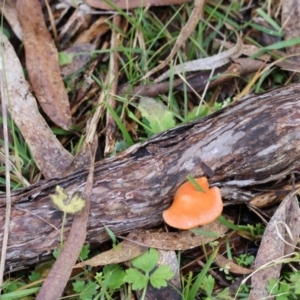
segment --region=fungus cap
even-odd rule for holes
[[[175,195],[173,203],[170,208],[163,212],[163,217],[165,222],[172,227],[185,230],[210,223],[217,219],[221,215],[223,208],[223,204],[220,191],[218,187],[209,188],[209,185],[206,177],[203,177],[195,179],[204,191],[205,192],[198,191],[189,181],[180,186]]]

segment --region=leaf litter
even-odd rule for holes
[[[155,245],[159,248],[160,247],[166,247],[169,249],[183,249],[188,246],[194,248],[197,244],[199,247],[199,242],[195,236],[189,232],[182,232],[186,237],[181,237],[180,232],[176,233],[172,232],[167,235],[162,235],[158,232],[150,235],[150,233],[141,233],[133,232],[133,236],[128,235],[127,239],[132,239],[138,242],[139,250],[135,253],[140,253],[145,250],[140,250],[149,247],[144,245],[149,245],[153,246],[155,241],[157,240]],[[277,220],[285,220],[286,224],[289,224],[292,235],[294,237],[300,236],[298,232],[299,224],[295,221],[299,214],[298,207],[295,203],[293,207],[291,204],[290,209],[286,209],[291,213],[287,216],[282,216]],[[54,169],[48,172],[44,169],[49,165],[45,163],[43,167],[43,162],[39,161],[38,151],[33,151],[35,157],[37,157],[37,163],[39,167],[42,171],[46,178],[50,178],[53,177],[56,171]],[[57,170],[57,174],[61,174],[62,170],[67,167],[72,159],[72,155],[66,155],[65,162],[61,163],[61,165],[59,168],[56,164],[54,168],[58,169]],[[278,247],[278,252],[276,255],[282,255],[286,253],[291,253],[294,248],[293,241],[291,246],[283,246],[284,250],[282,253],[282,246]],[[33,136],[27,135],[23,133],[24,128],[16,121],[17,124],[20,128],[25,137],[27,141],[30,145],[30,147],[35,147],[32,144]],[[279,236],[284,235],[284,230],[281,226],[283,221],[278,221],[276,227],[273,227],[273,231],[275,231],[274,228],[281,234]],[[131,8],[135,6],[135,1],[130,2],[126,1],[122,1],[120,5],[125,5],[124,8]],[[70,124],[66,117],[61,124],[57,124],[62,121],[60,121],[56,124],[68,130]],[[141,110],[144,117],[148,119],[153,120],[153,115],[147,111],[143,111],[143,107]],[[267,262],[268,258],[265,257],[261,262],[257,257],[256,269],[259,265],[259,264]],[[264,248],[262,243],[261,249],[267,253],[269,247],[275,247],[275,243],[274,245],[267,244],[268,247]],[[158,124],[155,124],[154,128],[157,128],[157,130],[165,130],[158,121]],[[270,239],[268,237],[271,231],[271,230],[265,232],[264,238],[268,240]],[[129,255],[125,255],[125,250],[123,254],[123,259],[127,258],[127,261],[131,259]],[[121,262],[120,254],[119,252],[119,257],[111,258],[118,262],[118,258]],[[144,3],[152,4],[156,1],[147,1]],[[107,5],[105,2],[99,1],[96,3],[103,3],[100,5]],[[32,97],[31,94],[26,92],[26,97]],[[130,240],[125,240],[120,244],[125,244]],[[44,140],[48,141],[49,136],[46,135]],[[57,151],[64,152],[59,146]],[[110,259],[108,258],[102,259],[102,263],[103,262]],[[275,274],[278,279],[278,270],[276,270]],[[25,119],[21,119],[21,124],[23,121],[29,122]],[[168,116],[167,115],[166,119],[172,119],[172,117]],[[131,241],[129,248],[130,249],[133,244]],[[162,109],[163,112],[166,111],[164,106]],[[43,145],[38,145],[42,148],[39,148],[43,150]],[[21,78],[25,83],[25,79],[22,77],[18,77]],[[173,1],[166,2],[163,2],[169,4]],[[280,209],[278,207],[278,214],[280,213]],[[38,130],[38,134],[41,134],[42,138],[43,136]],[[34,108],[34,111],[37,111],[37,108]],[[127,6],[129,2],[130,7]],[[45,123],[41,122],[39,125]],[[279,240],[276,241],[280,244]],[[267,274],[267,278],[270,274]],[[14,66],[12,69],[15,70]],[[88,1],[93,2],[93,0]],[[185,0],[181,2],[186,2]],[[46,152],[41,152],[44,154]],[[177,237],[179,239],[176,241]],[[172,244],[172,239],[174,240]],[[164,244],[167,242],[166,246]],[[129,254],[131,250],[128,251]],[[15,119],[15,116],[12,117]],[[151,122],[154,124],[154,121]],[[48,135],[47,128],[46,130]],[[296,203],[296,200],[293,201]],[[28,86],[27,89],[28,92]],[[50,139],[51,142],[51,136]],[[59,162],[56,163],[59,164]]]
[[[40,113],[35,99],[32,95],[29,86],[24,77],[23,69],[13,47],[5,36],[3,34],[4,56],[4,63],[6,71],[6,87],[9,98],[10,105],[8,107],[13,120],[21,131],[26,141],[29,145],[34,158],[35,162],[45,177],[46,178],[51,178],[55,177],[59,174],[63,174],[65,170],[71,163],[73,159],[72,155],[64,148],[53,133],[43,117]]]
[[[72,123],[68,95],[61,77],[58,59],[58,52],[56,47],[45,24],[40,1],[36,0],[19,0],[17,3],[18,18],[21,24],[23,36],[23,41],[25,49],[26,65],[31,85],[40,104],[43,109],[53,122],[65,130],[69,130]]]
[[[213,241],[222,236],[227,232],[228,228],[217,221],[214,222],[200,227],[203,232],[205,231],[210,233],[214,232],[216,236],[208,236],[194,233],[190,231],[168,232],[147,231],[141,229],[132,231],[127,237],[119,237],[125,241],[123,241],[112,249],[102,253],[90,259],[75,265],[75,267],[80,267],[85,265],[96,266],[122,262],[131,260],[131,259],[140,255],[149,248],[153,248],[170,251],[191,249]]]
[[[291,255],[295,249],[297,243],[300,235],[300,214],[298,201],[295,192],[291,192],[282,202],[268,223],[263,236],[256,256],[254,268],[257,271],[251,276],[252,287],[249,298],[251,300],[261,299],[270,295],[267,289],[268,282],[271,278],[279,280],[282,264],[276,264],[276,261],[283,257],[285,255]]]

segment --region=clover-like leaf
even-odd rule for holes
[[[166,279],[167,280],[168,280],[174,277],[174,273],[171,271],[170,266],[166,265],[163,265],[156,269],[152,275],[150,277],[150,282],[153,287],[156,288],[160,289],[162,287],[166,287],[167,285]]]
[[[149,273],[154,268],[158,261],[160,256],[157,250],[150,248],[148,251],[139,256],[140,257],[135,258],[131,261],[133,266],[139,269],[144,271],[145,273]]]
[[[55,194],[50,195],[50,197],[54,205],[60,210],[68,214],[75,214],[81,211],[84,207],[86,202],[82,197],[81,199],[81,194],[78,192],[74,193],[71,198],[69,197],[68,196],[64,189],[57,185],[56,188]]]
[[[124,282],[124,279],[125,273],[120,266],[121,265],[115,264],[110,264],[112,265],[108,265],[104,266],[103,270],[104,276],[105,274],[104,285],[108,287],[107,288],[112,290],[119,289]]]
[[[147,286],[147,284],[148,278],[143,274],[139,271],[135,269],[131,268],[127,270],[126,269],[126,274],[123,279],[124,281],[132,284],[132,289],[135,290],[141,290]]]

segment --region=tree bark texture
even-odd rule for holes
[[[252,95],[239,101],[228,107],[199,120],[182,125],[157,135],[143,143],[137,144],[113,158],[106,159],[95,164],[93,193],[91,199],[91,209],[86,240],[90,243],[99,243],[108,239],[104,226],[108,226],[117,235],[125,234],[138,227],[152,227],[162,222],[162,211],[168,207],[177,188],[184,182],[188,173],[196,177],[204,175],[210,177],[211,184],[220,186],[224,201],[246,202],[266,188],[274,187],[274,182],[287,180],[291,171],[300,171],[300,83],[257,95]],[[10,270],[21,269],[47,257],[59,244],[59,229],[62,219],[62,213],[56,210],[50,201],[49,194],[54,194],[56,185],[61,185],[70,196],[76,191],[82,192],[86,182],[87,170],[83,170],[66,177],[48,180],[18,191],[13,194],[13,203],[7,259],[7,266]],[[0,224],[3,229],[5,211],[5,195],[0,197]],[[68,234],[73,216],[69,216],[64,233]],[[4,234],[0,233],[0,242]]]

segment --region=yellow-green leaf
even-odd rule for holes
[[[84,208],[85,204],[85,199],[81,198],[81,194],[78,192],[74,193],[70,198],[64,189],[59,186],[56,186],[56,189],[55,194],[50,195],[50,197],[54,205],[60,210],[68,214],[75,214],[79,212]]]

